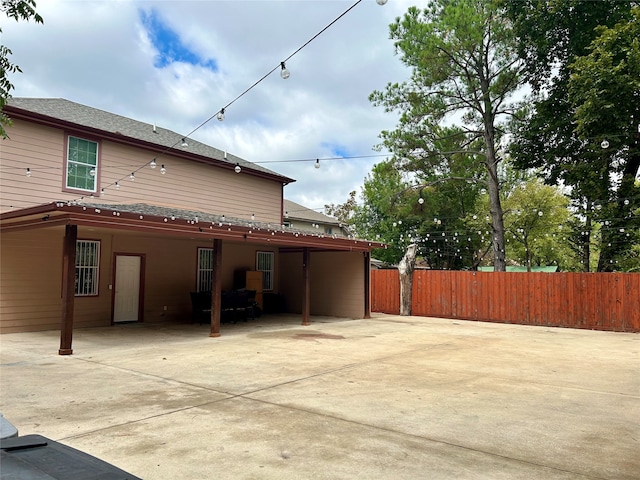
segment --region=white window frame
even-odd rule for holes
[[[98,296],[100,256],[100,240],[76,240],[76,247],[75,278],[75,296]]]
[[[196,289],[197,292],[205,291],[210,292],[212,291],[213,266],[214,249],[212,248],[198,247],[197,266]]]
[[[72,135],[67,135],[65,174],[65,189],[97,193],[98,189],[99,169],[99,152],[100,144],[96,141]],[[95,164],[72,159],[71,140],[75,139],[95,144],[96,148],[95,159]],[[70,169],[75,168],[86,169],[87,174],[93,181],[93,188],[89,189],[70,185],[69,178]],[[91,176],[90,172],[93,168],[95,175]]]
[[[274,265],[275,257],[274,252],[266,251],[256,251],[256,270],[262,272],[263,276],[263,291],[273,291],[274,275]]]

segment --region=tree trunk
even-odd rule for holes
[[[411,243],[408,247],[405,255],[400,262],[398,266],[400,281],[400,315],[407,316],[411,316],[412,304],[412,290],[413,272],[415,268],[415,263],[417,251],[417,245]]]
[[[500,191],[497,167],[497,162],[495,158],[495,151],[492,145],[487,148],[486,164],[488,171],[488,191],[490,203],[490,211],[492,219],[492,239],[494,258],[494,271],[506,271],[505,240],[505,231],[503,217],[503,212],[500,199]]]

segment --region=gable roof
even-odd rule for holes
[[[287,184],[296,181],[236,156],[227,154],[225,159],[225,152],[190,138],[187,139],[188,147],[180,147],[184,136],[170,130],[60,98],[28,98],[18,97],[8,99],[4,109],[10,117],[24,119],[47,125],[84,130],[118,143],[123,143],[153,150],[160,155],[165,153],[184,158],[212,164],[233,169],[237,162],[245,173],[268,178]]]
[[[320,223],[330,225],[342,225],[340,221],[334,218],[315,211],[292,201],[284,199],[283,204],[285,215],[290,219],[294,219],[316,223]]]

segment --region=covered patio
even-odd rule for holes
[[[80,326],[97,326],[114,323],[116,308],[117,257],[138,257],[138,298],[133,300],[138,311],[137,321],[165,321],[189,314],[188,293],[195,289],[195,251],[207,247],[212,253],[209,335],[217,338],[221,333],[221,293],[230,287],[234,269],[252,266],[256,251],[263,250],[278,260],[274,291],[288,298],[288,311],[298,313],[302,325],[309,325],[311,315],[329,315],[348,318],[368,318],[370,314],[370,250],[385,247],[380,243],[322,234],[311,234],[278,225],[178,209],[140,204],[114,206],[94,203],[75,204],[56,202],[36,207],[4,213],[0,216],[3,238],[13,241],[16,253],[28,242],[48,245],[48,250],[30,266],[15,265],[11,274],[17,277],[22,274],[17,270],[42,269],[44,263],[49,264],[51,278],[60,274],[60,287],[56,288],[56,279],[50,278],[40,286],[36,280],[32,284],[35,289],[41,288],[44,293],[33,292],[34,298],[42,300],[49,295],[49,311],[55,312],[56,294],[63,299],[59,313],[60,339],[59,355],[73,354],[72,342],[74,329]],[[100,242],[102,260],[100,285],[93,296],[77,297],[77,241],[82,238]],[[10,301],[27,301],[22,292],[5,288],[3,293]],[[12,255],[3,250],[3,258],[10,259]],[[172,281],[175,287],[166,289]],[[9,253],[12,246],[6,242]]]

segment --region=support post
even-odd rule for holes
[[[214,239],[213,244],[213,261],[212,284],[212,288],[211,323],[210,337],[220,337],[221,311],[221,287],[222,253],[222,239]]]
[[[306,326],[310,325],[310,277],[309,273],[310,253],[308,248],[303,248],[303,287],[302,310],[302,325]]]
[[[62,293],[61,330],[59,355],[70,355],[73,353],[72,346],[72,341],[74,314],[75,286],[76,253],[77,235],[77,225],[66,225],[63,247],[63,260]]]
[[[371,319],[371,273],[370,261],[371,255],[369,251],[364,253],[364,319]]]
[[[413,274],[415,267],[417,248],[417,244],[410,244],[407,249],[407,251],[399,263],[398,268],[400,280],[400,315],[409,316],[412,314],[412,296]]]

